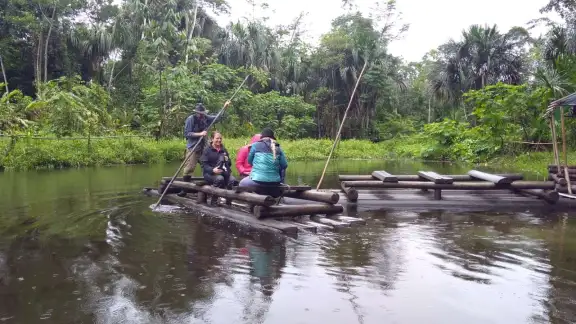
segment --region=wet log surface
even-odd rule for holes
[[[509,184],[515,181],[509,178],[500,176],[493,174],[475,170],[472,170],[467,173],[471,176],[471,177],[486,181],[491,182],[495,184]]]
[[[379,180],[371,175],[339,175],[339,181],[366,181]],[[467,175],[444,175],[443,176],[451,178],[456,182],[461,181],[478,181],[478,179]],[[418,175],[394,175],[400,181],[421,181],[424,179]],[[515,181],[518,180],[523,180],[524,178],[522,174],[495,174],[503,177],[509,178]]]
[[[474,190],[442,190],[442,200],[434,200],[432,192],[425,192],[415,189],[392,190],[373,188],[358,189],[358,202],[347,201],[345,194],[341,193],[340,204],[344,206],[347,213],[352,206],[355,213],[378,210],[397,210],[426,211],[432,209],[436,210],[463,211],[496,211],[500,212],[511,211],[541,210],[545,211],[572,210],[576,207],[576,200],[561,198],[556,204],[552,205],[531,195],[524,195],[516,193],[509,189],[480,191]],[[333,189],[336,193],[341,190]]]
[[[174,181],[172,185],[178,188],[182,188],[187,189],[201,191],[208,194],[215,195],[221,197],[235,199],[251,203],[257,205],[270,206],[276,203],[276,201],[273,197],[244,192],[236,192],[229,190],[221,189],[210,186],[199,186],[193,183],[177,181]]]
[[[408,189],[444,189],[467,190],[496,190],[509,188],[520,189],[554,189],[556,184],[552,181],[515,181],[511,183],[507,183],[499,184],[485,181],[483,182],[457,182],[450,184],[436,184],[431,182],[415,181],[403,181],[396,183],[390,183],[375,180],[371,181],[346,181],[340,182],[347,187],[367,188]],[[499,181],[499,179],[494,179],[495,181]]]

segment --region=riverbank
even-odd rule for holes
[[[180,161],[184,155],[184,142],[180,139],[174,139],[157,141],[149,138],[125,137],[127,138],[114,138],[92,139],[89,145],[86,139],[64,140],[47,140],[20,138],[12,148],[9,139],[0,139],[0,169],[15,170],[47,169],[125,164],[141,164]],[[389,159],[408,158],[418,160],[424,160],[426,145],[416,142],[406,142],[390,141],[375,143],[365,140],[346,140],[341,142],[333,157],[340,159]],[[304,139],[291,141],[279,141],[290,161],[324,161],[329,154],[333,141],[327,140]],[[552,158],[550,152],[537,152],[511,156],[502,156],[481,162],[515,171],[544,173]],[[234,139],[224,138],[224,144],[234,160],[239,148],[248,143],[248,138]],[[570,154],[569,159],[576,158],[576,154]]]
[[[131,164],[154,163],[178,161],[184,157],[185,147],[185,142],[180,139],[164,140],[158,141],[148,138],[140,138],[129,137],[123,138],[92,139],[89,146],[87,140],[57,140],[19,139],[14,146],[10,148],[10,141],[6,139],[0,140],[0,168],[12,170],[46,169],[123,164]],[[280,144],[290,161],[319,160],[325,160],[328,155],[333,144],[333,140],[321,140],[305,139],[303,140],[287,141],[279,140]],[[386,145],[378,144],[362,140],[347,140],[340,143],[334,158],[349,159],[381,159],[390,157]],[[248,143],[249,139],[234,139],[224,138],[224,144],[233,159],[240,148]]]

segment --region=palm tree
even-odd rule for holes
[[[485,26],[473,25],[462,33],[462,40],[458,41],[451,40],[447,43],[439,47],[440,57],[435,63],[428,76],[431,91],[437,98],[456,106],[460,105],[463,93],[472,89],[480,89],[490,84],[501,82],[512,84],[520,84],[525,73],[524,60],[524,47],[530,40],[528,32],[524,28],[514,27],[504,34],[499,32],[496,25],[491,27]]]

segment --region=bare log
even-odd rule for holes
[[[227,190],[214,187],[210,186],[199,186],[193,183],[177,181],[174,181],[172,185],[173,186],[180,188],[195,190],[203,192],[209,194],[221,197],[234,199],[250,203],[255,205],[268,206],[272,206],[276,201],[273,197],[269,196],[261,195],[250,193],[243,192],[237,193],[231,190]]]
[[[555,189],[557,192],[564,193],[569,193],[568,190],[568,186],[563,186],[557,185]],[[572,191],[575,192],[576,192],[576,186],[571,186]]]
[[[385,171],[375,171],[372,173],[372,177],[373,177],[384,182],[397,182],[399,181],[397,177]]]
[[[388,189],[442,189],[465,190],[490,190],[514,188],[517,189],[547,189],[551,190],[555,188],[555,182],[551,181],[517,181],[507,184],[497,184],[490,182],[456,182],[452,184],[435,184],[431,182],[415,181],[404,181],[396,183],[386,183],[376,180],[371,181],[347,181],[341,182],[341,185],[347,187],[381,188]]]
[[[191,177],[191,181],[204,181],[204,178],[202,177]],[[163,182],[164,181],[168,181],[165,183],[167,183],[173,178],[169,177],[162,177]],[[183,178],[184,177],[178,177],[173,180],[175,181],[184,181]]]
[[[491,182],[497,184],[508,184],[514,181],[508,178],[488,173],[475,170],[472,170],[468,172],[468,173],[471,177]]]
[[[548,179],[551,180],[555,181],[558,184],[562,186],[566,186],[567,184],[567,182],[565,178],[563,177],[561,177],[556,174],[549,174],[549,175]]]
[[[286,197],[308,200],[326,203],[330,204],[334,204],[338,203],[340,196],[339,194],[332,192],[322,192],[310,190],[311,191],[293,191],[291,190],[284,193],[283,195]]]
[[[341,205],[319,204],[309,204],[307,205],[284,205],[267,207],[261,206],[256,206],[254,209],[254,215],[258,218],[270,218],[281,217],[298,216],[316,214],[322,214],[329,215],[341,213],[343,212],[343,208]]]
[[[253,192],[257,190],[268,189],[283,189],[293,191],[300,191],[298,192],[308,191],[312,189],[310,186],[296,186],[286,185],[282,186],[247,186],[239,187],[241,186],[236,186],[232,189],[236,192]]]
[[[190,199],[171,194],[167,194],[163,198],[172,203],[178,204],[192,210],[199,211],[202,218],[210,223],[219,224],[223,220],[237,224],[243,227],[253,228],[275,234],[279,233],[294,234],[298,232],[298,227],[273,220],[259,220],[255,219],[249,215],[243,213],[220,207],[212,207],[197,203]],[[155,190],[149,190],[146,194],[157,196],[161,195]]]
[[[366,181],[379,180],[371,175],[339,175],[339,181]],[[443,176],[451,178],[456,182],[459,181],[475,181],[479,180],[468,175],[443,175]],[[421,181],[422,179],[419,175],[396,175],[399,181]],[[496,174],[496,175],[512,179],[514,181],[525,179],[522,174]]]
[[[559,196],[558,192],[549,190],[524,189],[522,190],[516,189],[512,190],[514,191],[521,194],[526,195],[537,197],[551,204],[555,204],[559,200]]]
[[[167,194],[176,193],[180,192],[181,190],[180,188],[170,187],[168,190]],[[158,193],[159,191],[161,195],[164,191],[165,191],[167,186],[165,183],[161,183],[158,188]]]
[[[356,202],[358,198],[358,193],[356,189],[348,187],[343,183],[345,182],[341,182],[340,185],[342,190],[346,195],[347,199],[351,202]],[[377,182],[380,183],[382,182]]]
[[[562,165],[560,168],[555,167],[553,168],[549,168],[548,171],[550,173],[559,174],[563,176],[564,176],[566,167],[565,169]],[[567,168],[568,173],[570,176],[571,177],[575,177],[576,175],[576,169]]]
[[[418,176],[425,179],[433,182],[437,184],[443,183],[450,184],[454,182],[454,179],[450,177],[441,175],[435,172],[429,171],[418,171]]]
[[[569,165],[566,167],[570,170],[574,170],[576,173],[576,165]],[[550,170],[551,169],[556,169],[557,171],[558,166],[556,165],[548,165],[548,169]],[[560,166],[563,167],[565,166]]]

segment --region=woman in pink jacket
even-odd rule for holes
[[[252,144],[260,140],[262,135],[257,134],[252,137],[249,145],[243,146],[239,151],[237,155],[236,162],[236,166],[241,178],[248,176],[250,174],[252,167],[247,160],[250,149]]]

